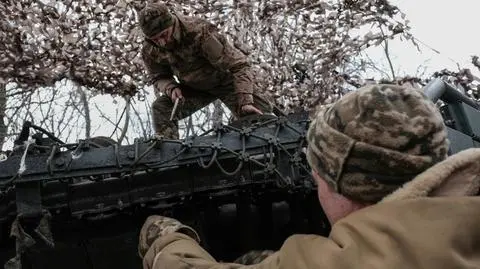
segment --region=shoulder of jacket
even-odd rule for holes
[[[181,14],[177,12],[174,12],[175,16],[179,19],[180,23],[184,25],[187,29],[188,30],[198,30],[204,27],[213,28],[211,27],[215,28],[215,25],[209,21],[203,18],[196,16],[189,16]]]
[[[205,37],[214,34],[218,33],[217,27],[212,23],[205,19],[195,16],[187,16],[176,13],[176,15],[186,35],[189,39],[193,39],[195,41],[201,41]]]

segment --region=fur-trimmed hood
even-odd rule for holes
[[[461,196],[473,196],[479,194],[480,182],[480,149],[474,148],[465,150],[451,156],[445,160],[433,166],[429,169],[419,175],[399,189],[390,195],[384,198],[381,202],[385,202],[397,200],[412,199],[422,197]]]

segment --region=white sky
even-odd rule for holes
[[[470,63],[472,55],[480,55],[480,39],[475,29],[478,13],[480,9],[480,0],[457,0],[453,1],[439,0],[390,0],[391,3],[397,6],[400,10],[404,12],[410,21],[411,31],[414,36],[427,45],[440,52],[440,55],[434,52],[424,45],[419,45],[422,50],[420,54],[414,46],[397,40],[390,43],[390,50],[393,56],[393,62],[395,69],[400,69],[414,76],[418,66],[423,64],[428,66],[427,74],[446,68],[454,71],[458,69],[455,62],[459,63],[461,67],[465,67],[475,69]],[[377,53],[383,54],[379,50]]]

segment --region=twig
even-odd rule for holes
[[[90,138],[91,129],[91,125],[90,112],[89,105],[85,92],[80,85],[77,87],[77,91],[80,95],[80,99],[83,105],[83,109],[85,120],[85,126],[86,124],[85,131],[85,135],[86,139]]]
[[[121,144],[122,140],[125,138],[127,130],[128,130],[130,114],[131,101],[131,97],[129,96],[124,99],[126,99],[125,110],[124,108],[125,117],[124,126],[121,134],[119,139],[117,143],[120,144]]]
[[[95,107],[98,111],[100,113],[100,117],[104,119],[108,122],[114,126],[118,125],[116,124],[118,123],[113,122],[110,118],[106,116],[98,106],[96,103],[93,103]],[[113,135],[114,134],[110,135],[113,136]]]
[[[386,58],[388,62],[392,77],[392,80],[395,80],[396,78],[395,72],[394,69],[390,56],[388,42],[388,38],[386,38],[385,34],[382,27],[380,27],[380,30],[382,34],[384,46],[384,51]]]
[[[126,105],[123,110],[121,115],[116,124],[114,124],[115,127],[111,135],[109,136],[112,137],[115,133],[118,128],[119,130],[119,125],[126,111],[127,107]],[[122,131],[123,133],[123,130]],[[117,140],[118,142],[118,139]]]
[[[144,138],[148,137],[146,129],[144,125],[143,119],[141,117],[139,113],[136,109],[134,105],[132,103],[131,107],[133,110],[138,119],[138,121],[140,125],[143,135]]]

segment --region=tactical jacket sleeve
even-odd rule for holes
[[[224,263],[218,262],[192,238],[182,233],[173,233],[157,238],[143,258],[143,269],[184,269],[188,268],[205,269],[242,269],[253,268],[250,264],[250,266],[232,263]],[[280,268],[278,264],[279,257],[279,253],[274,253],[258,264],[256,264],[254,268],[259,269],[267,269]]]
[[[217,68],[224,70],[228,70],[233,74],[235,91],[238,95],[240,105],[253,104],[253,99],[252,95],[253,91],[253,85],[251,64],[247,56],[229,42],[227,41],[225,37],[211,30],[205,29],[200,38],[200,46],[203,54],[211,64]]]
[[[170,96],[173,89],[177,87],[177,84],[173,78],[173,73],[168,62],[160,57],[154,53],[155,48],[150,44],[145,41],[142,50],[142,58],[148,74],[148,83],[152,84],[156,92],[161,92],[169,96]]]

